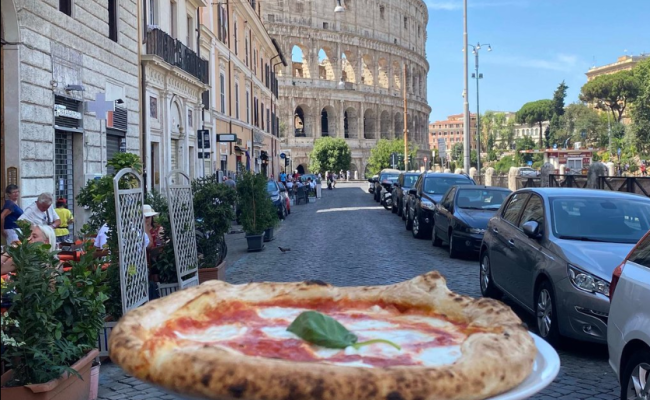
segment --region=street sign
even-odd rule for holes
[[[236,142],[237,140],[237,135],[235,134],[217,134],[217,142]]]
[[[210,147],[210,134],[209,130],[197,130],[197,134],[198,138],[199,148],[205,149],[209,149]]]
[[[439,138],[438,141],[438,148],[440,155],[441,158],[446,158],[447,154],[446,143],[444,138]]]
[[[284,153],[280,153],[280,157],[281,159],[285,159],[286,158],[286,154]]]

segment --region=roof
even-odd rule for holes
[[[404,172],[400,173],[406,176],[407,175],[418,175],[418,176],[422,174],[422,172],[418,172],[408,171],[406,172]]]
[[[448,173],[441,173],[437,172],[427,171],[422,174],[426,177],[432,176],[444,178],[445,177],[449,178],[464,177],[468,179],[472,179],[468,176],[464,174]]]
[[[454,185],[451,187],[456,187],[460,189],[484,189],[497,190],[502,191],[511,192],[511,190],[507,188],[498,187],[494,186],[476,185]]]
[[[650,198],[643,195],[623,192],[594,189],[570,188],[524,188],[517,191],[530,191],[538,193],[543,196],[550,197],[573,197],[577,196],[588,197],[596,197],[616,199],[624,199],[628,198],[639,199],[644,199],[650,202]]]
[[[402,171],[396,169],[386,168],[387,169],[383,169],[380,171],[380,175],[382,173],[401,173]]]

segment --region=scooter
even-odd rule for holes
[[[392,185],[390,185],[382,184],[382,190],[380,196],[381,203],[387,211],[388,210],[392,210],[393,203],[392,194]]]

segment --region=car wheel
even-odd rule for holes
[[[421,228],[421,224],[422,225],[418,214],[416,213],[413,218],[412,225],[412,233],[413,237],[417,239],[422,239],[423,235]]]
[[[405,222],[405,229],[408,231],[412,229],[412,222],[409,217],[409,213],[407,208]]]
[[[491,271],[491,267],[490,260],[487,249],[482,256],[480,262],[480,284],[481,292],[483,296],[499,300],[502,296],[502,293],[495,285],[492,278]]]
[[[535,312],[538,332],[541,337],[551,344],[557,344],[559,340],[559,332],[557,320],[557,316],[553,289],[548,281],[543,281],[536,291],[535,302]]]
[[[454,258],[458,258],[459,256],[460,255],[456,245],[454,244],[455,240],[453,235],[453,231],[449,230],[449,257],[453,259]]]
[[[401,216],[403,220],[406,220],[407,212],[407,204],[404,202],[402,202],[402,211]]]
[[[650,349],[645,348],[632,354],[629,360],[625,363],[621,377],[621,394],[620,399],[625,400],[650,399]]]
[[[435,225],[434,225],[432,229],[432,246],[436,247],[440,247],[442,244],[442,240],[438,237],[436,232]]]

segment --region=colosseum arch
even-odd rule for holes
[[[345,51],[341,53],[342,71],[342,81],[356,83],[356,74],[354,65],[355,61],[355,57],[349,51]]]
[[[376,139],[376,115],[373,109],[369,108],[364,111],[364,139]]]
[[[397,112],[394,117],[394,138],[401,139],[403,139],[403,115],[401,112]]]
[[[391,134],[390,130],[391,120],[390,115],[388,111],[385,110],[381,112],[380,119],[380,137],[383,139],[391,139]]]
[[[401,89],[402,80],[401,75],[402,77],[402,69],[397,61],[394,61],[392,66],[393,82],[393,87],[396,89]]]
[[[354,139],[358,138],[358,117],[357,112],[354,108],[350,107],[345,110],[344,115],[344,137],[347,138]]]
[[[321,109],[321,136],[332,136],[336,137],[336,118],[335,111],[333,107],[329,105]]]
[[[373,70],[374,66],[373,64],[372,57],[368,55],[364,55],[362,58],[362,68],[361,83],[366,84],[364,85],[374,86],[374,77]]]
[[[379,70],[378,73],[378,86],[382,88],[388,88],[389,86],[388,63],[385,58],[381,58],[378,63]]]
[[[309,121],[309,107],[305,105],[298,105],[294,111],[294,133],[296,137],[312,137],[311,128],[311,121]]]
[[[291,56],[292,60],[292,76],[300,78],[311,78],[308,57],[307,58],[308,52],[307,48],[299,44],[295,44],[292,48]]]
[[[318,53],[318,78],[322,80],[327,80],[331,81],[335,80],[334,73],[334,69],[330,57],[332,51],[328,48],[321,48]]]

